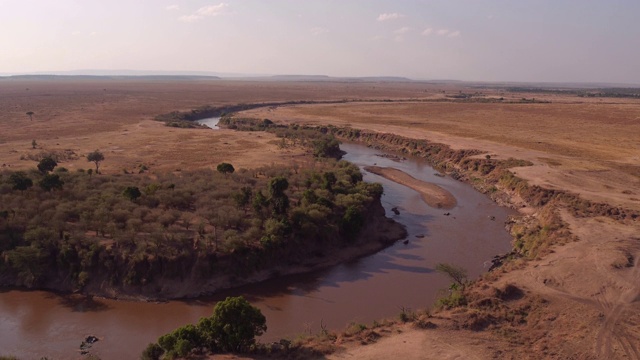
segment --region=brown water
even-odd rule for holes
[[[433,270],[437,263],[448,262],[463,266],[474,277],[487,270],[486,264],[495,255],[510,250],[510,238],[504,229],[504,222],[511,211],[497,206],[486,197],[464,184],[451,179],[434,176],[435,171],[425,163],[413,159],[399,162],[377,156],[378,152],[359,145],[344,144],[342,148],[349,153],[344,158],[361,166],[372,165],[395,167],[419,179],[436,183],[454,194],[459,204],[444,217],[443,210],[429,208],[415,191],[366,172],[365,180],[383,183],[385,191],[382,201],[388,215],[407,226],[409,243],[405,245],[400,242],[374,255],[318,272],[286,277],[229,291],[210,298],[191,301],[175,301],[161,304],[132,302],[62,296],[40,291],[29,292],[11,291],[0,292],[0,355],[12,354],[25,359],[38,359],[43,356],[55,359],[82,358],[78,347],[85,336],[94,335],[100,339],[90,350],[103,359],[136,359],[146,345],[172,329],[210,315],[215,302],[227,296],[242,294],[262,310],[267,319],[268,330],[262,341],[269,341],[302,333],[319,333],[321,324],[330,329],[341,329],[351,322],[370,323],[374,320],[399,315],[401,307],[413,309],[430,306],[449,282],[447,278]],[[394,215],[389,209],[399,207],[400,215]],[[488,216],[495,216],[495,221],[490,220]]]

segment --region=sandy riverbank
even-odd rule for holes
[[[375,166],[367,166],[365,170],[395,182],[406,186],[420,193],[424,201],[430,206],[436,208],[450,209],[456,206],[457,202],[454,196],[448,191],[437,185],[416,179],[400,170],[393,168],[386,168]]]

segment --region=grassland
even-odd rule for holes
[[[498,91],[474,99],[442,99],[431,97],[412,102],[327,104],[305,105],[246,111],[243,116],[266,117],[275,122],[343,126],[447,145],[454,149],[477,149],[483,152],[476,157],[478,163],[486,157],[496,161],[512,159],[524,160],[534,165],[511,168],[494,187],[508,195],[507,203],[519,209],[523,216],[518,225],[512,227],[516,247],[528,258],[511,262],[476,283],[464,307],[440,314],[451,321],[441,326],[441,331],[461,329],[460,336],[446,336],[449,352],[442,342],[434,341],[444,333],[431,330],[403,336],[411,339],[410,345],[392,340],[363,349],[352,349],[334,358],[356,357],[372,359],[392,347],[395,355],[417,359],[431,348],[437,349],[440,358],[456,357],[461,348],[466,358],[598,358],[640,358],[638,326],[640,322],[639,287],[640,225],[637,213],[640,208],[640,101],[625,99],[595,99],[551,93],[510,93]],[[390,135],[364,141],[372,145],[410,152],[409,142]],[[522,296],[501,300],[499,294],[510,285],[522,290]],[[549,197],[542,202],[527,197],[533,193],[519,191],[524,188],[545,192]],[[636,214],[623,220],[616,216],[620,209]],[[471,169],[471,183],[483,178],[482,173]],[[581,201],[561,201],[562,194],[570,194]],[[593,206],[610,208],[603,212],[590,210]],[[523,183],[515,184],[509,179],[523,179]]]
[[[346,126],[445,144],[454,149],[481,149],[477,159],[507,160],[511,158],[529,161],[533,166],[510,168],[511,173],[531,186],[578,195],[581,199],[636,213],[640,208],[640,100],[624,98],[581,97],[570,93],[544,92],[510,92],[505,89],[468,87],[463,84],[403,83],[202,81],[194,82],[144,82],[132,80],[40,81],[0,80],[0,165],[10,170],[32,168],[39,153],[67,154],[60,165],[72,170],[92,166],[82,156],[98,148],[105,153],[103,172],[113,174],[146,166],[153,171],[178,171],[212,167],[225,160],[238,168],[252,168],[267,164],[288,164],[306,161],[303,149],[279,147],[275,135],[238,133],[229,130],[171,129],[152,119],[158,114],[200,107],[278,101],[323,100],[361,100],[340,104],[320,104],[271,107],[247,111],[241,115],[285,123]],[[433,319],[436,329],[395,328],[383,334],[402,333],[362,348],[345,343],[337,346],[343,350],[329,357],[375,359],[388,353],[407,358],[538,358],[640,359],[640,264],[640,228],[638,217],[622,219],[606,212],[576,211],[577,204],[551,200],[543,209],[509,188],[511,179],[498,184],[510,198],[508,202],[522,212],[522,223],[538,224],[538,231],[519,233],[522,238],[549,242],[546,251],[510,262],[477,282],[465,308],[441,312]],[[515,295],[505,290],[513,287],[520,290]],[[34,111],[33,121],[25,113]],[[32,139],[39,145],[32,149]],[[560,222],[562,229],[553,228]]]

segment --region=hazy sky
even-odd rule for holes
[[[114,69],[225,72],[251,74],[319,74],[335,76],[404,76],[416,79],[447,79],[501,81],[583,81],[640,83],[640,0],[414,0],[378,1],[334,0],[227,0],[223,1],[186,0],[0,0],[0,73],[20,73],[85,69]]]

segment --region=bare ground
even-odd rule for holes
[[[606,101],[550,96],[551,103],[539,104],[463,103],[341,104],[285,107],[266,113],[261,109],[245,112],[246,116],[267,117],[275,121],[344,126],[397,134],[406,137],[444,143],[455,149],[481,149],[495,159],[517,158],[534,162],[533,166],[512,169],[515,173],[533,185],[575,193],[586,199],[635,210],[640,208],[640,102],[627,100]],[[376,344],[350,348],[338,358],[384,358],[384,354],[393,354],[396,358],[419,359],[441,358],[616,359],[640,359],[640,283],[638,265],[640,254],[640,225],[637,220],[616,221],[606,217],[573,217],[567,209],[559,209],[563,220],[578,240],[562,246],[554,246],[550,254],[530,261],[517,261],[480,281],[479,288],[501,288],[509,283],[523,290],[528,298],[541,298],[545,303],[530,308],[526,323],[516,326],[498,326],[481,332],[471,348],[466,332],[443,333],[413,329]],[[537,216],[536,208],[521,208],[523,214]],[[447,314],[454,325],[460,316]],[[428,350],[438,350],[433,358]]]

